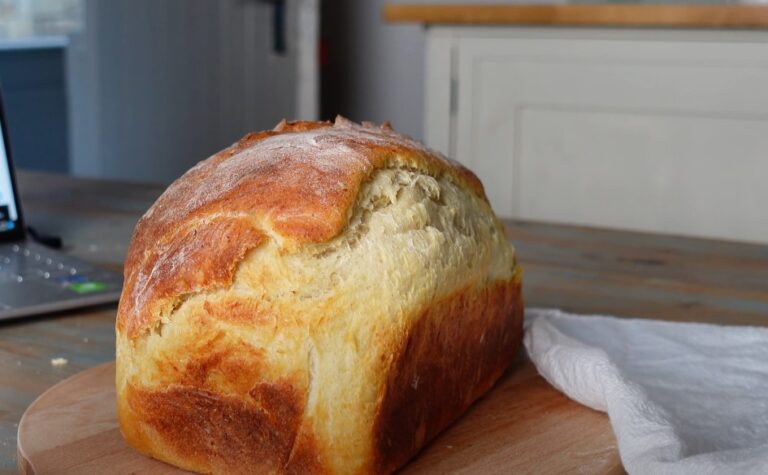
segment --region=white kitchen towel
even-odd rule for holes
[[[526,309],[525,345],[529,355],[541,375],[569,397],[596,410],[607,412],[616,437],[624,468],[631,474],[768,474],[768,329],[682,323],[597,316],[572,315],[556,310]]]

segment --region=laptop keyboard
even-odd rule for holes
[[[84,305],[113,302],[117,300],[122,284],[122,280],[119,274],[95,267],[77,258],[44,247],[32,242],[20,242],[0,244],[0,319],[4,319],[74,308]]]
[[[93,268],[80,262],[76,263],[62,258],[60,253],[47,253],[45,249],[37,246],[33,249],[22,244],[15,244],[11,246],[3,246],[0,250],[0,283],[32,281],[59,283],[63,281],[75,279],[80,274],[94,270]]]

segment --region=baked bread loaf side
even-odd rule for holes
[[[494,384],[518,351],[522,333],[521,273],[502,226],[491,209],[478,179],[468,170],[385,126],[359,125],[341,118],[334,122],[282,122],[274,130],[252,134],[193,168],[171,185],[137,224],[125,265],[125,283],[117,317],[117,407],[122,433],[130,445],[150,456],[193,471],[223,473],[388,473],[398,468]]]

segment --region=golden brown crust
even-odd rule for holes
[[[260,245],[268,234],[288,248],[311,242],[324,242],[339,234],[346,226],[360,187],[376,169],[392,167],[413,168],[435,176],[447,175],[485,199],[481,183],[469,170],[408,138],[393,132],[389,126],[359,125],[339,117],[335,122],[281,122],[274,130],[250,134],[229,148],[200,163],[171,185],[138,223],[125,263],[125,283],[118,313],[117,328],[132,339],[150,328],[186,294],[231,284],[234,269],[248,251]],[[183,255],[184,270],[177,265]]]
[[[510,363],[520,346],[522,339],[523,304],[519,278],[508,282],[500,282],[485,288],[463,290],[435,304],[421,315],[403,340],[389,373],[384,394],[374,424],[375,446],[375,473],[389,473],[401,466],[441,431],[462,414],[470,405],[493,385]]]
[[[122,431],[129,444],[148,455],[191,470],[207,473],[326,473],[330,471],[306,422],[307,388],[301,377],[284,378],[272,383],[260,382],[261,357],[246,345],[220,344],[220,338],[214,337],[190,349],[192,356],[186,364],[165,373],[174,383],[154,388],[139,387],[130,382],[118,399]],[[519,277],[507,282],[497,282],[485,287],[464,289],[436,303],[416,318],[395,351],[373,424],[373,453],[367,469],[370,473],[390,473],[400,467],[493,385],[509,364],[521,344],[523,307]]]
[[[121,430],[128,444],[147,455],[187,469],[203,473],[276,473],[323,473],[323,460],[317,448],[313,434],[300,430],[304,419],[307,400],[307,374],[285,374],[269,381],[264,378],[269,369],[262,350],[223,332],[211,332],[203,320],[219,316],[215,315],[200,315],[195,329],[199,331],[188,339],[183,353],[161,353],[154,355],[154,362],[160,372],[151,379],[153,384],[145,385],[140,379],[129,381],[118,394],[118,411]]]
[[[203,303],[205,314],[205,318],[212,318],[227,322],[243,325],[251,325],[255,327],[272,326],[277,325],[277,317],[271,309],[266,308],[266,305],[254,299],[247,299],[230,297],[218,301],[215,305],[208,302]],[[201,321],[201,325],[206,324]]]
[[[199,227],[169,227],[169,231],[158,241],[154,241],[142,255],[141,265],[138,269],[132,265],[137,261],[131,259],[131,255],[136,254],[133,244],[125,265],[125,281],[118,312],[118,328],[132,335],[154,323],[153,318],[160,311],[170,311],[178,299],[189,293],[218,286],[226,286],[231,283],[237,263],[245,256],[246,252],[264,242],[265,237],[259,230],[242,219],[226,217],[212,219]]]
[[[144,389],[128,384],[125,395],[126,407],[121,412],[121,424],[125,437],[132,446],[148,455],[184,468],[204,473],[273,473],[280,472],[323,473],[319,457],[310,438],[305,433],[295,448],[295,442],[302,419],[303,401],[306,396],[295,389],[290,383],[280,384],[261,383],[254,386],[249,393],[249,398],[224,395],[190,386],[176,385],[161,389]],[[154,441],[157,436],[163,441],[160,447]]]
[[[281,122],[274,130],[250,134],[228,149],[197,165],[171,186],[139,222],[126,261],[126,279],[117,319],[117,395],[120,426],[128,443],[148,455],[194,471],[224,473],[388,473],[398,468],[491,386],[507,366],[521,341],[522,303],[514,256],[474,174],[384,126],[358,125],[339,118],[334,122]]]

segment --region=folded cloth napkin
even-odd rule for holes
[[[572,315],[556,310],[526,309],[525,345],[529,355],[542,376],[569,397],[596,410],[607,412],[616,437],[624,468],[631,474],[768,474],[768,329],[752,327],[739,327]]]

